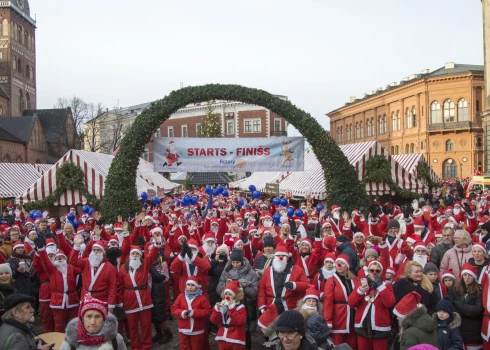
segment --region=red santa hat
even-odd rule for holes
[[[215,236],[213,232],[207,232],[203,237],[202,241],[204,242],[208,241],[212,241],[216,242],[216,240]]]
[[[25,246],[24,243],[20,241],[16,241],[13,245],[13,250],[16,251],[14,250],[20,247],[24,248],[25,250]]]
[[[274,255],[277,256],[285,256],[289,257],[290,255],[290,254],[285,245],[283,242],[279,242],[278,244],[277,242],[276,249]]]
[[[233,238],[232,243],[233,241],[232,249],[236,248],[237,244],[242,243],[243,243],[242,239],[238,237],[234,237],[236,238]]]
[[[457,218],[453,215],[453,216],[448,217],[448,224],[449,222],[455,225],[459,225],[459,222]]]
[[[393,310],[393,313],[400,318],[404,318],[412,311],[417,308],[422,307],[421,300],[421,295],[414,291],[412,291],[404,296],[397,304]]]
[[[109,241],[107,242],[111,243],[112,242],[117,242],[115,243],[119,244],[119,241],[117,236],[115,235],[111,235]]]
[[[248,229],[249,233],[254,233],[258,231],[257,227],[253,225],[250,225]]]
[[[337,205],[332,205],[331,208],[331,212],[333,212],[335,210],[340,210],[341,208]]]
[[[227,283],[223,291],[223,293],[227,293],[232,294],[233,298],[242,288],[239,282],[237,281],[232,281],[228,283]]]
[[[130,250],[130,254],[132,254],[134,252],[138,253],[141,257],[143,254],[143,252],[141,247],[136,245],[132,245],[134,246],[131,246]]]
[[[364,233],[360,231],[356,231],[358,232],[354,233],[353,238],[360,237],[362,237],[364,240],[365,236]]]
[[[155,234],[162,235],[163,233],[163,229],[159,226],[154,227],[151,231],[151,234]]]
[[[76,208],[72,206],[71,206],[69,210],[72,211],[72,210],[76,210]]]
[[[425,249],[423,250],[428,251],[428,249],[426,245],[423,241],[417,241],[414,245],[413,251],[414,249],[414,251],[418,249]]]
[[[469,262],[467,262],[463,264],[460,274],[460,279],[466,273],[467,273],[474,277],[476,281],[477,279],[478,281],[478,267],[476,266],[471,265]]]
[[[25,225],[29,225],[27,224],[33,225],[34,223],[33,219],[29,218],[28,218],[25,223]]]
[[[273,302],[271,305],[267,307],[264,313],[259,317],[257,325],[262,328],[268,328],[274,321],[279,315],[278,314],[276,305]]]
[[[438,238],[442,237],[442,229],[439,229],[435,231],[435,237]]]
[[[199,277],[195,276],[191,276],[186,280],[186,284],[192,284],[199,288],[201,288],[201,282]]]
[[[486,223],[488,219],[487,217],[482,217],[479,221],[479,226],[480,226]]]
[[[309,285],[308,289],[307,289],[304,298],[303,296],[303,301],[307,301],[305,300],[311,298],[318,300],[316,301],[319,301],[319,293],[317,289],[313,285]]]
[[[195,240],[191,238],[188,242],[187,244],[188,246],[197,250],[199,248],[198,244]]]
[[[413,234],[407,238],[406,241],[409,243],[415,244],[420,238],[420,236]]]
[[[55,258],[59,256],[63,256],[66,260],[67,258],[67,257],[65,253],[61,250],[58,250],[55,254]]]
[[[46,247],[51,246],[56,246],[56,244],[53,238],[47,238],[46,241]]]
[[[337,263],[341,262],[347,265],[348,266],[350,266],[350,261],[349,257],[345,254],[340,254],[335,261],[335,263]]]
[[[413,225],[415,230],[419,229],[423,229],[425,228],[424,221],[423,217],[421,216],[414,218],[414,223]]]
[[[367,270],[369,270],[369,269],[372,264],[376,264],[380,267],[381,271],[382,274],[383,270],[383,266],[380,261],[375,260],[371,260],[367,266]]]
[[[324,264],[328,261],[333,262],[331,263],[335,263],[335,258],[336,260],[335,253],[327,253],[324,260]]]
[[[219,223],[218,219],[213,217],[212,219],[211,217],[211,225],[214,224],[219,225]]]
[[[480,248],[486,255],[487,253],[486,247],[485,244],[482,242],[476,242],[478,243],[473,243],[472,250],[472,251],[476,248]]]
[[[462,204],[461,206],[461,202],[457,201],[454,203],[454,207],[455,209],[457,205],[461,210]]]
[[[95,220],[92,216],[88,216],[87,221],[93,220],[91,221]]]
[[[104,227],[104,228],[108,229],[106,228],[112,228],[112,224],[108,223],[109,224],[105,224]]]
[[[310,250],[313,248],[313,244],[311,240],[309,238],[305,238],[301,240],[301,244],[305,243],[309,246]]]
[[[123,224],[122,222],[118,222],[114,224],[114,230],[121,230],[122,232],[123,228]]]
[[[84,233],[85,227],[84,225],[79,225],[78,229],[77,230],[77,234],[80,233]]]
[[[105,254],[106,248],[107,247],[105,242],[101,240],[96,241],[93,245],[92,248],[97,248],[101,249]]]
[[[456,278],[452,269],[450,268],[445,271],[444,272],[441,277],[443,279],[447,277],[452,278],[454,280],[456,280]]]
[[[387,268],[386,273],[389,273],[393,275],[394,276],[396,275],[397,271],[398,270],[394,267],[391,266]]]

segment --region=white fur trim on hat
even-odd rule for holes
[[[414,243],[416,242],[416,240],[410,237],[409,236],[406,240],[407,242]]]
[[[199,247],[197,245],[193,244],[191,244],[187,243],[188,246],[195,249],[199,249]]]
[[[324,263],[328,261],[329,261],[333,263],[335,263],[335,260],[334,259],[330,257],[326,257],[324,260]]]
[[[313,295],[309,294],[311,295],[305,295],[303,299],[303,301],[307,301],[305,300],[311,298],[313,299],[317,299],[315,300],[319,301],[319,297],[317,295]]]
[[[350,266],[350,265],[345,259],[341,258],[337,258],[335,261],[337,264],[337,262],[341,262],[348,266]]]
[[[223,294],[227,293],[231,294],[234,298],[235,297],[235,293],[230,289],[224,289]]]
[[[450,273],[444,273],[443,275],[442,273],[441,279],[443,279],[447,277],[452,278],[454,280],[456,279],[455,275]]]
[[[199,288],[201,288],[201,284],[200,286],[196,281],[190,279],[186,281],[186,284],[192,284]]]
[[[48,255],[51,254],[56,254],[56,248],[51,245],[52,246],[46,247],[46,252]]]
[[[154,227],[151,231],[152,234],[155,233],[163,234],[163,231],[161,227]]]
[[[285,252],[277,252],[277,251],[273,254],[276,256],[285,256],[289,257],[290,255],[289,253]]]
[[[478,278],[475,273],[470,270],[465,269],[461,271],[461,276],[463,276],[465,272],[466,273],[467,273],[474,277],[475,280],[478,280]]]
[[[153,217],[148,215],[144,217],[144,220],[153,220]]]
[[[139,248],[134,248],[130,250],[130,254],[134,253],[132,252],[137,252],[141,257],[142,255],[142,250]]]
[[[396,271],[392,269],[388,268],[386,271],[386,273],[389,273],[395,276],[396,275]]]
[[[429,251],[428,250],[427,246],[423,245],[418,245],[414,246],[414,251],[420,248],[424,249],[425,251]]]
[[[308,241],[306,240],[302,240],[300,244],[306,243],[310,248],[311,249],[312,248],[312,244]]]
[[[359,236],[363,238],[365,238],[365,235],[363,234],[364,233],[359,231],[357,232],[353,235],[353,238],[355,238]]]
[[[102,250],[103,251],[105,251],[105,248],[101,245],[97,243],[93,244],[92,248],[98,248]]]

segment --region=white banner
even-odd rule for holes
[[[160,137],[154,139],[154,168],[156,172],[244,172],[267,171],[304,171],[304,137],[247,138],[172,138]]]

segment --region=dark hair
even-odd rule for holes
[[[456,291],[459,296],[464,295],[466,292],[470,294],[475,294],[482,295],[482,288],[480,284],[478,283],[476,279],[469,285],[467,286],[465,283],[463,278],[461,278],[456,284]]]

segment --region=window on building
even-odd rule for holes
[[[340,142],[344,141],[343,140],[343,127],[340,127]]]
[[[18,59],[17,64],[17,69],[19,73],[22,73],[22,70],[21,61],[22,60]]]
[[[458,101],[458,121],[467,121],[468,119],[468,103],[466,99],[463,98]]]
[[[400,111],[397,111],[397,130],[401,130],[401,116]]]
[[[174,137],[174,130],[173,126],[169,126],[167,129],[168,133],[168,137]]]
[[[253,120],[253,132],[256,133],[260,133],[261,131],[261,120]]]
[[[355,131],[355,137],[356,139],[360,137],[359,124],[360,123],[356,122]]]
[[[392,123],[391,130],[392,132],[397,130],[397,121],[395,113],[393,111],[392,115],[391,120],[392,118]]]
[[[387,133],[387,116],[385,115],[383,115],[383,133]]]
[[[23,163],[22,157],[20,156],[18,156],[16,162],[19,163]]]
[[[394,146],[391,146],[391,154],[394,155],[395,153],[394,154],[395,150]]]
[[[433,124],[442,122],[441,115],[441,106],[438,101],[434,101],[431,105],[431,123]]]
[[[274,122],[274,131],[281,131],[281,120],[277,119],[275,119]]]
[[[18,103],[19,113],[21,113],[23,112],[25,108],[24,95],[22,90],[19,90],[19,99]]]
[[[29,110],[31,109],[31,101],[30,94],[28,93],[26,93],[26,109]]]
[[[382,134],[383,133],[382,129],[383,131],[383,120],[381,116],[379,116],[378,119],[378,134]]]
[[[451,140],[447,140],[446,143],[446,151],[454,151],[454,142]]]
[[[17,68],[17,59],[15,55],[14,54],[12,62],[13,66],[13,67],[14,72]]]
[[[33,67],[31,65],[30,69],[30,73],[29,76],[32,81],[34,77]]]
[[[476,112],[479,112],[480,110],[480,101],[477,100],[476,103]]]
[[[399,152],[399,146],[397,146],[399,145],[395,146],[395,154],[397,154],[398,156]]]
[[[161,136],[161,132],[160,128],[157,128],[155,132],[154,137],[156,138]]]
[[[227,121],[227,135],[231,135],[235,134],[234,125],[234,121]]]
[[[424,146],[424,141],[421,141],[420,145],[420,149],[423,150],[425,145]]]
[[[196,135],[197,137],[201,137],[202,135],[201,136],[202,132],[202,127],[201,123],[196,123]]]
[[[407,129],[412,128],[412,114],[410,109],[408,107],[406,110],[406,127]]]
[[[340,127],[337,127],[337,141],[340,142],[341,140],[340,131]]]
[[[362,121],[359,123],[360,125],[359,129],[360,133],[360,138],[364,137],[363,136],[363,125]]]
[[[5,154],[4,158],[3,156],[3,162],[10,162],[10,158],[8,154]]]
[[[411,154],[415,153],[415,146],[413,142],[410,146],[410,153],[413,153]]]
[[[414,107],[413,106],[412,110],[413,124],[412,122],[413,127],[416,127],[417,125],[416,112],[416,108]]]
[[[247,133],[251,133],[252,131],[252,121],[250,120],[245,120],[244,125],[244,132]]]
[[[452,159],[448,159],[444,161],[443,166],[443,178],[453,178],[457,177],[457,166],[456,162]]]
[[[366,134],[368,137],[371,136],[371,121],[368,119],[366,123]]]
[[[408,154],[410,153],[410,148],[409,144],[406,144],[405,149],[405,153]]]
[[[9,35],[9,26],[8,21],[7,19],[3,19],[2,22],[2,36],[4,36],[4,37]]]
[[[445,123],[450,122],[454,122],[455,120],[455,106],[454,102],[450,99],[446,99],[448,100],[445,100],[443,105],[444,113],[444,121]]]
[[[477,139],[477,147],[482,147],[482,139],[483,138],[479,137]]]
[[[374,122],[374,118],[375,117],[371,118],[371,136],[375,136],[375,127]]]
[[[17,25],[17,35],[16,40],[20,42],[22,41],[22,29],[20,25]]]
[[[188,132],[187,125],[182,125],[181,127],[182,137],[188,137]]]

